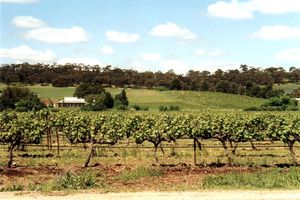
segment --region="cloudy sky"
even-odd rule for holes
[[[0,63],[40,62],[45,63],[74,63],[97,64],[104,66],[108,64],[124,68],[133,68],[138,70],[165,71],[172,69],[178,73],[186,73],[189,69],[213,71],[218,68],[225,69],[238,68],[241,63],[263,68],[273,66],[282,66],[287,69],[292,66],[300,66],[300,0],[224,0],[220,1],[212,0],[56,0],[0,0]]]

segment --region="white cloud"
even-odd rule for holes
[[[294,48],[290,49],[284,50],[280,52],[275,55],[275,59],[288,62],[300,62],[300,48]]]
[[[101,53],[105,55],[113,55],[115,53],[113,48],[109,46],[103,46],[100,50]]]
[[[160,37],[167,37],[174,38],[180,40],[193,40],[197,39],[197,35],[185,27],[181,27],[174,23],[168,22],[165,24],[158,25],[154,27],[153,27],[151,31],[150,30],[150,35]]]
[[[73,28],[65,29],[54,28],[48,27],[44,27],[38,28],[28,31],[24,34],[27,39],[32,39],[48,43],[68,44],[72,43],[83,42],[88,41],[88,37],[86,32],[83,28],[75,26],[71,27]]]
[[[161,58],[162,57],[158,54],[154,54],[144,53],[142,55],[141,53],[141,58],[146,61],[159,61]]]
[[[13,18],[12,23],[13,24],[17,27],[22,28],[28,28],[32,29],[33,28],[37,28],[42,26],[46,24],[41,20],[36,18],[34,18],[31,16],[18,16]]]
[[[108,41],[116,42],[121,43],[129,43],[138,42],[136,41],[140,40],[140,35],[135,33],[120,32],[116,31],[107,31],[105,34],[106,37]]]
[[[195,70],[199,70],[201,71],[205,70],[207,71],[214,72],[219,69],[223,70],[224,71],[234,69],[239,69],[240,65],[239,63],[226,61],[207,61],[199,63],[197,68],[195,68]]]
[[[213,4],[210,4],[207,8],[208,14],[215,17],[233,19],[249,19],[254,17],[254,12],[259,12],[265,14],[281,14],[295,12],[300,12],[300,0],[251,0],[245,1],[233,0],[230,1],[219,1]]]
[[[275,40],[294,39],[300,39],[300,28],[296,27],[292,27],[281,25],[275,25],[273,26],[265,26],[253,33],[253,37],[258,39],[267,40]]]
[[[91,58],[81,57],[78,57],[74,58],[62,58],[57,61],[58,64],[63,64],[61,65],[70,63],[73,64],[77,64],[94,65],[101,65],[101,62],[96,58]]]
[[[250,2],[254,5],[251,6],[253,7],[258,11],[265,14],[281,14],[295,12],[299,12],[300,10],[300,1],[298,0],[253,0]]]
[[[205,49],[198,49],[195,53],[196,56],[201,56],[216,57],[222,56],[224,55],[224,51],[220,49],[207,50]]]
[[[167,71],[173,69],[175,73],[181,74],[185,74],[189,69],[189,68],[188,64],[183,60],[179,59],[174,58],[176,59],[165,59],[161,60],[161,64],[160,62],[161,67],[163,67],[164,71]]]
[[[56,57],[54,53],[50,50],[47,49],[43,51],[35,50],[25,45],[23,45],[21,46],[9,49],[4,48],[0,48],[0,58],[8,58],[13,59],[17,62],[21,62],[36,63],[40,62],[41,63],[50,63],[55,61]]]
[[[38,0],[0,0],[0,3],[17,3],[21,4],[32,3],[38,2]]]
[[[249,2],[240,2],[237,0],[233,0],[229,2],[221,1],[219,1],[214,4],[212,4],[207,7],[208,14],[215,17],[233,19],[235,20],[240,19],[248,19],[253,18],[253,10],[252,10]]]

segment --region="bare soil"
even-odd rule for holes
[[[86,200],[99,200],[97,199],[106,200],[141,200],[139,199],[148,200],[209,200],[273,200],[300,200],[300,190],[280,191],[276,190],[266,191],[224,191],[220,190],[218,191],[210,191],[188,192],[149,192],[127,193],[101,193],[88,191],[82,191],[77,193],[69,194],[64,194],[48,195],[36,193],[17,193],[13,192],[5,193],[0,193],[0,200],[37,200],[35,199],[44,200],[71,200],[75,199]]]

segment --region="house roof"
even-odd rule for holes
[[[42,99],[41,101],[44,105],[48,106],[49,105],[54,105],[54,102],[52,100],[48,99]]]
[[[61,103],[80,103],[84,104],[85,103],[85,99],[81,98],[73,97],[64,97],[64,99],[58,102]]]

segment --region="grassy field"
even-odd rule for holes
[[[152,110],[157,110],[160,105],[175,105],[186,111],[196,110],[219,109],[217,110],[238,109],[244,109],[244,108],[260,106],[264,101],[263,99],[254,98],[245,96],[228,94],[212,92],[190,91],[162,91],[143,89],[130,89],[126,89],[126,90],[129,101],[131,105],[135,104],[143,106],[148,106]],[[36,85],[32,86],[26,86],[31,90],[35,92],[39,95],[41,99],[45,99],[49,98],[55,100],[61,99],[66,96],[73,96],[74,90],[75,92],[75,87],[57,88],[50,86],[45,86]],[[121,88],[107,88],[106,90],[110,92],[114,95],[120,92]],[[2,84],[0,86],[0,90],[6,86]]]
[[[300,86],[300,84],[298,83],[289,83],[285,84],[275,85],[274,88],[279,89],[283,89],[285,92],[286,93],[290,94],[293,90],[299,88]]]

